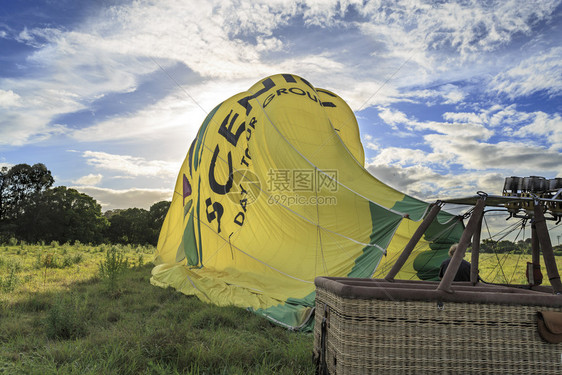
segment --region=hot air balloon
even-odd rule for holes
[[[235,95],[216,106],[206,117],[190,147],[178,175],[172,202],[160,233],[151,284],[164,287],[171,286],[184,293],[218,305],[232,305],[247,308],[287,328],[298,330],[310,330],[314,308],[315,276],[340,276],[366,278],[386,274],[428,211],[429,204],[399,192],[378,180],[364,168],[365,159],[357,122],[353,112],[343,99],[333,92],[315,87],[305,79],[292,74],[279,74],[262,79],[247,91]],[[463,229],[462,218],[440,211],[396,278],[436,280],[439,266],[451,244],[458,241]]]

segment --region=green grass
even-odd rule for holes
[[[151,260],[154,247],[68,245],[55,243],[48,245],[0,246],[0,373],[13,374],[313,374],[312,351],[313,335],[290,332],[240,308],[209,305],[173,290],[154,287],[149,282],[152,265],[144,262]],[[481,254],[480,275],[489,282],[525,283],[524,268],[531,255]],[[562,257],[557,257],[558,266],[562,271]],[[543,266],[544,281],[549,281]]]
[[[479,263],[479,276],[485,281],[491,283],[527,284],[526,273],[527,262],[531,262],[531,255],[525,254],[503,254],[481,253]],[[550,285],[542,256],[541,257],[541,269],[543,276],[543,285]],[[559,272],[562,272],[562,256],[555,257]],[[471,260],[471,254],[467,252],[465,259],[470,262]]]
[[[119,251],[127,262],[127,266],[117,270],[119,276],[108,283],[108,278],[100,276],[100,262],[107,262],[109,246],[26,246],[1,246],[0,251],[0,267],[2,283],[11,286],[0,289],[0,373],[13,374],[303,374],[315,373],[311,362],[313,335],[289,332],[243,309],[210,305],[172,290],[155,287],[149,284],[151,264],[144,265],[144,259],[151,259],[152,248],[118,247]],[[11,268],[15,270],[11,278],[5,271]],[[64,261],[66,255],[70,260]]]

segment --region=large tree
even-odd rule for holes
[[[161,201],[152,205],[149,212],[150,216],[150,223],[152,230],[151,239],[150,243],[156,246],[162,225],[166,216],[171,203],[170,201]]]
[[[4,167],[0,168],[0,239],[14,236],[20,224],[19,223],[21,216],[25,214],[26,210],[31,202],[52,186],[54,180],[51,173],[44,164],[38,163],[32,166],[25,164],[18,164],[10,168]]]
[[[18,164],[10,168],[3,167],[0,172],[0,220],[7,219],[7,220],[16,219],[22,214],[28,201],[51,187],[54,182],[52,175],[45,165],[41,163],[37,163],[32,166],[25,164]]]
[[[79,241],[83,243],[92,243],[97,244],[103,242],[103,233],[109,224],[107,220],[101,213],[101,206],[91,197],[76,190],[61,186],[46,191],[36,196],[27,206],[25,212],[19,221],[17,232],[18,237],[31,242],[44,241],[49,242],[55,240],[61,242]]]
[[[150,243],[151,232],[150,223],[149,211],[139,208],[130,208],[122,210],[115,214],[111,215],[109,219],[110,225],[106,232],[107,239],[112,243],[135,244],[146,244]]]
[[[159,233],[168,209],[170,205],[170,201],[161,201],[152,205],[149,211],[139,208],[119,209],[106,212],[105,216],[109,219],[110,225],[106,232],[106,238],[109,242],[116,243],[126,243],[143,245],[148,244],[156,245],[158,240]]]

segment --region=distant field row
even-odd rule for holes
[[[0,296],[4,299],[8,298],[13,302],[37,292],[62,290],[73,283],[88,280],[96,277],[99,270],[99,264],[104,258],[106,251],[112,247],[122,252],[129,266],[140,267],[152,260],[155,247],[148,246],[98,245],[100,246],[58,244],[48,245],[24,245],[0,247]]]
[[[99,269],[99,264],[104,258],[106,251],[111,248],[115,248],[121,252],[129,267],[140,267],[152,261],[155,248],[150,246],[108,245],[91,246],[82,244],[72,245],[55,243],[50,245],[34,245],[0,246],[0,299],[5,300],[9,297],[12,302],[36,292],[62,290],[73,283],[83,281],[97,277]],[[480,276],[484,281],[492,283],[502,283],[525,284],[526,280],[525,271],[527,262],[531,262],[531,255],[525,254],[498,254],[482,253],[480,259]],[[562,256],[556,256],[558,269],[562,271]],[[548,284],[544,262],[541,260],[545,284]],[[465,259],[470,261],[471,254],[467,253]]]
[[[526,284],[526,273],[527,262],[531,262],[531,255],[525,254],[496,254],[484,253],[480,255],[479,266],[479,276],[485,281],[491,283]],[[543,285],[550,285],[546,272],[544,261],[541,256],[541,260],[543,279]],[[562,272],[562,256],[555,256],[559,272]],[[470,262],[471,254],[467,253],[465,259]]]

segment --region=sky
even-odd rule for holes
[[[55,185],[72,187],[95,198],[104,210],[135,207],[148,209],[155,202],[171,199],[176,176],[193,138],[207,113],[221,102],[271,74],[290,73],[304,77],[316,87],[331,90],[345,99],[357,116],[366,157],[366,168],[377,178],[403,192],[430,202],[443,198],[473,195],[478,191],[501,194],[505,177],[538,175],[548,178],[562,177],[562,0],[437,1],[415,0],[340,1],[236,0],[135,0],[0,0],[0,166],[42,162],[54,173]]]

